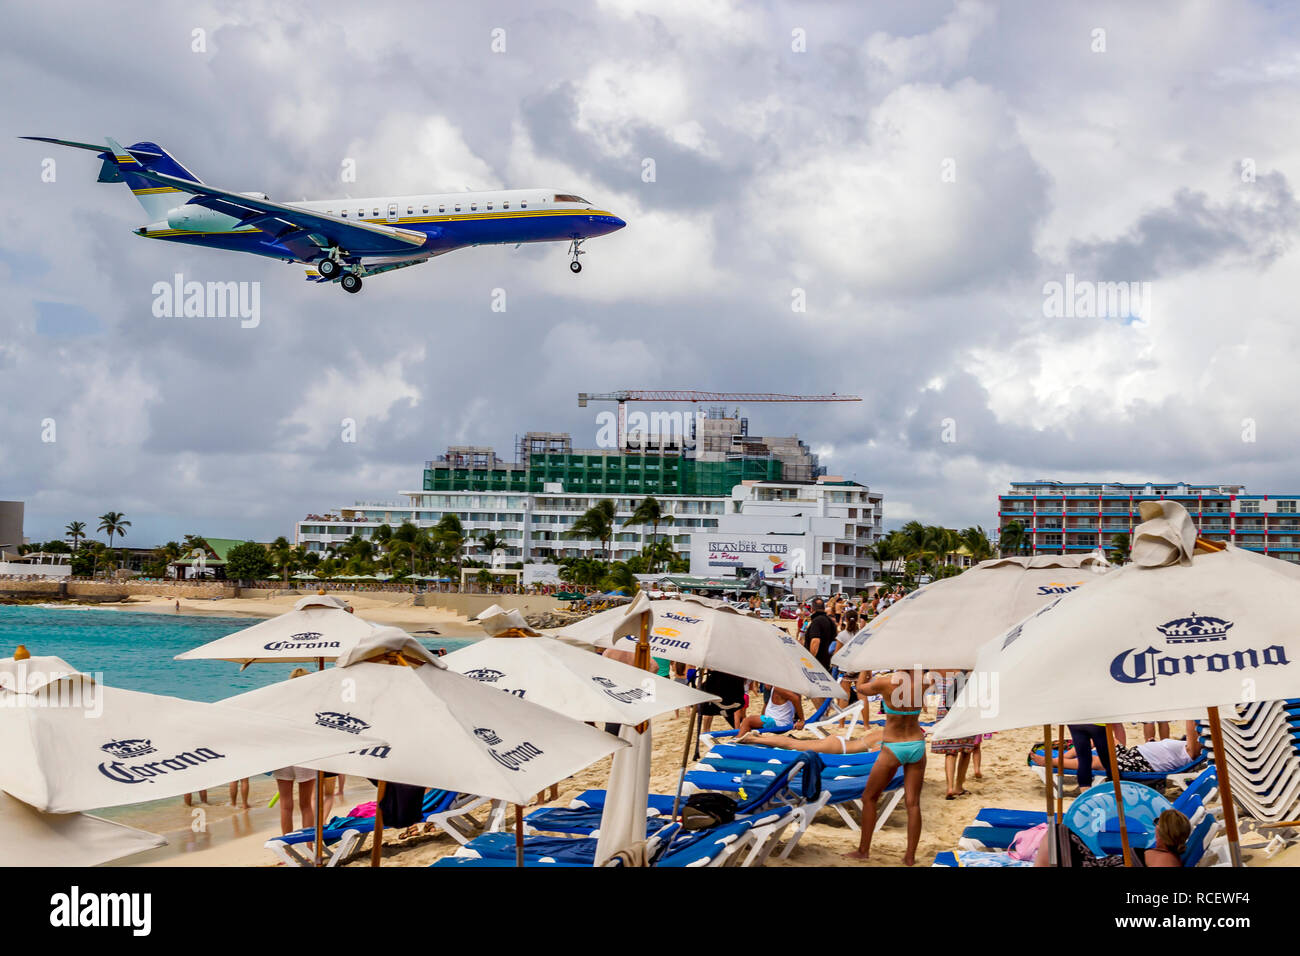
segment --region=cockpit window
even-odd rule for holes
[[[553,201],[558,202],[578,203],[580,204],[589,205],[588,201],[572,194],[556,194]]]

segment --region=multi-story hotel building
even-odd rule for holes
[[[1028,549],[1042,554],[1112,548],[1111,539],[1120,533],[1130,535],[1141,519],[1138,506],[1141,501],[1167,499],[1177,501],[1188,510],[1202,536],[1291,561],[1300,562],[1300,495],[1247,494],[1244,485],[1230,484],[1075,482],[1043,480],[1011,483],[1010,492],[999,496],[999,535],[1014,521],[1023,528]]]
[[[798,439],[749,437],[743,419],[711,416],[701,422],[699,440],[687,448],[672,440],[653,437],[634,449],[574,449],[568,433],[528,432],[518,443],[515,462],[502,461],[490,446],[454,446],[425,466],[421,491],[399,491],[400,501],[364,502],[307,517],[296,524],[295,542],[320,553],[357,535],[368,539],[382,523],[394,528],[406,521],[431,528],[448,513],[457,515],[467,535],[466,555],[482,559],[477,539],[491,530],[504,543],[507,562],[546,563],[566,557],[595,556],[603,551],[603,542],[567,536],[575,521],[600,499],[611,499],[617,508],[611,558],[624,561],[638,554],[653,536],[651,527],[622,527],[645,496],[653,496],[673,522],[659,525],[658,539],[670,541],[678,556],[691,559],[692,572],[716,576],[724,566],[738,572],[761,570],[770,578],[790,574],[797,563],[801,574],[822,576],[846,590],[873,581],[877,568],[869,553],[881,532],[882,496],[857,483],[824,475],[815,455]],[[730,559],[719,558],[728,543],[739,545]],[[789,554],[791,562],[771,561],[778,554]],[[744,551],[751,539],[763,550]]]

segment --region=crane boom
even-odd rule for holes
[[[859,396],[832,393],[828,395],[799,395],[776,393],[745,393],[686,390],[621,390],[608,393],[578,393],[578,407],[586,407],[589,401],[608,401],[622,403],[633,401],[679,402],[744,402],[748,403],[767,402],[791,403],[796,402],[852,402],[863,401]]]

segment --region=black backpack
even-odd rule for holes
[[[707,829],[732,822],[735,818],[738,804],[733,798],[724,794],[711,792],[702,792],[694,794],[688,798],[681,810],[681,826],[683,831],[693,831]]]

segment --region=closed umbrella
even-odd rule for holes
[[[627,744],[614,737],[525,700],[497,692],[449,669],[411,636],[396,628],[381,627],[336,661],[338,666],[232,697],[222,704],[266,714],[316,722],[345,742],[364,732],[383,737],[384,746],[356,748],[328,759],[299,763],[314,769],[412,785],[448,789],[523,804],[535,794]],[[382,818],[376,823],[375,863],[382,835]]]
[[[953,737],[1050,722],[1102,722],[1147,721],[1194,716],[1207,710],[1216,756],[1222,753],[1219,708],[1240,702],[1292,698],[1300,694],[1300,571],[1279,560],[1200,540],[1188,513],[1174,501],[1142,503],[1143,523],[1136,529],[1130,564],[1044,607],[980,648],[974,673],[946,718],[933,730],[936,737]],[[1235,858],[1239,852],[1227,767],[1218,767],[1226,827]]]
[[[162,836],[82,813],[44,813],[5,793],[0,792],[0,846],[4,847],[0,858],[4,866],[45,867],[61,866],[80,867],[97,866],[166,844]]]
[[[915,667],[971,669],[980,646],[1046,604],[1101,578],[1111,568],[1099,552],[1083,555],[1046,555],[1031,557],[1009,557],[986,561],[953,577],[935,581],[916,590],[881,613],[836,651],[831,661],[845,672]]]
[[[142,802],[201,790],[280,767],[304,763],[348,749],[348,742],[310,722],[107,686],[56,657],[28,657],[21,647],[14,658],[0,660],[0,789],[41,811],[63,813]],[[384,742],[368,734],[363,746],[376,746]]]

